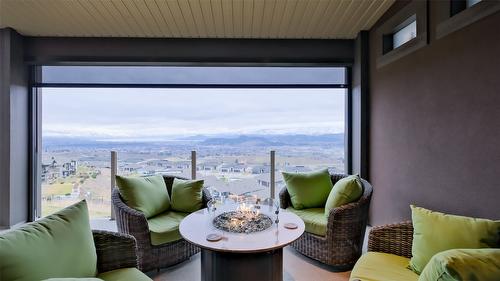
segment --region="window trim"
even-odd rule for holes
[[[41,169],[41,135],[42,114],[40,88],[95,88],[99,87],[116,88],[246,88],[313,88],[346,89],[345,94],[350,96],[352,92],[352,65],[348,64],[341,65],[337,64],[310,64],[298,63],[288,64],[278,63],[274,64],[264,63],[257,63],[252,65],[265,67],[280,66],[313,67],[343,67],[345,71],[345,83],[341,84],[204,84],[111,84],[99,84],[91,83],[87,84],[75,83],[41,83],[40,75],[42,65],[32,65],[30,70],[33,74],[30,78],[30,101],[32,108],[30,119],[33,122],[30,124],[31,138],[31,143],[29,155],[32,167],[30,170],[30,201],[29,220],[34,221],[41,217],[41,187],[39,178]],[[352,145],[350,141],[352,137],[352,115],[351,104],[346,96],[345,103],[345,113],[347,116],[345,123],[346,128],[344,132],[344,168],[346,174],[352,174]],[[224,63],[219,66],[241,66],[241,64],[230,64]],[[193,66],[204,66],[201,63]],[[248,64],[243,64],[243,66],[248,66]]]
[[[428,43],[428,6],[427,1],[412,1],[387,20],[376,30],[376,35],[377,43],[374,47],[376,52],[376,67],[380,68],[401,58],[427,45]],[[412,22],[414,20],[416,20],[417,26],[417,36],[398,47],[385,52],[383,47],[385,38],[392,35],[406,25]]]
[[[500,11],[500,1],[481,1],[451,16],[451,1],[438,1],[436,9],[437,19],[438,23],[435,28],[435,39],[440,39],[452,33],[468,26],[475,22],[480,20],[490,15]]]

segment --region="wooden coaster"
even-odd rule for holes
[[[298,227],[298,225],[294,223],[285,223],[284,226],[285,228],[290,229],[297,229]]]
[[[206,240],[212,242],[216,242],[221,240],[222,238],[222,236],[218,234],[213,233],[208,235],[207,234]]]

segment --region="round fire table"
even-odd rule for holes
[[[226,206],[221,207],[219,213],[214,214],[205,209],[200,210],[185,217],[180,224],[179,231],[183,238],[201,248],[201,281],[232,281],[236,280],[243,281],[283,281],[283,248],[297,239],[303,234],[305,226],[303,221],[296,215],[280,208],[277,224],[273,207],[263,206],[258,210],[263,214],[267,214],[273,221],[272,225],[265,230],[251,233],[236,233],[217,229],[212,222],[217,215],[234,208]],[[211,233],[221,240],[211,242],[206,239]],[[294,229],[288,229],[291,225]]]

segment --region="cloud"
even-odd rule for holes
[[[58,89],[43,89],[42,128],[44,136],[89,136],[103,138],[114,138],[180,136],[200,134],[227,134],[231,133],[242,134],[315,134],[344,132],[344,102],[345,90],[341,89],[87,89]]]

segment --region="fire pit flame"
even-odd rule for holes
[[[259,210],[257,210],[253,204],[240,203],[235,211],[226,212],[221,214],[216,217],[213,221],[214,226],[219,229],[230,232],[243,233],[249,233],[262,231],[268,228],[272,225],[272,221],[267,215],[261,214]]]

